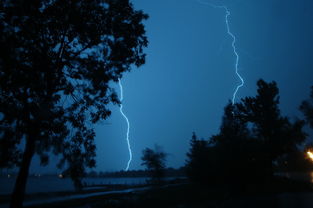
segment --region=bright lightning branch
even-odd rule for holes
[[[127,163],[127,165],[125,169],[125,171],[128,171],[130,164],[132,160],[132,152],[130,144],[129,137],[130,124],[127,116],[124,114],[123,109],[123,103],[122,105],[123,97],[123,89],[122,84],[120,79],[119,79],[120,95],[120,103],[121,101],[120,108],[120,112],[124,118],[127,124],[127,127],[126,138],[129,154],[129,159]]]
[[[239,55],[236,48],[236,39],[235,35],[231,32],[229,24],[229,17],[231,14],[227,7],[225,6],[218,6],[210,3],[199,1],[199,3],[205,5],[210,6],[214,8],[224,9],[225,11],[225,21],[228,35],[232,38],[232,45],[233,51],[236,57],[235,66],[235,72],[237,76],[240,80],[240,84],[237,85],[233,94],[232,99],[232,104],[234,104],[236,99],[236,95],[237,95],[239,89],[244,85],[244,81],[242,77],[239,73],[238,71],[239,61]]]

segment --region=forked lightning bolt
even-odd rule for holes
[[[232,100],[232,104],[236,103],[235,102],[237,93],[240,88],[244,85],[244,81],[242,77],[239,73],[238,71],[239,61],[239,56],[236,47],[236,38],[234,34],[230,31],[229,21],[229,17],[231,14],[227,7],[225,6],[220,6],[205,2],[199,1],[199,3],[205,5],[210,6],[214,8],[224,9],[225,11],[225,21],[228,35],[231,36],[232,40],[232,45],[233,51],[236,57],[235,68],[235,72],[237,76],[240,80],[240,84],[236,86],[236,88],[233,94]]]
[[[232,45],[233,51],[236,57],[235,68],[235,72],[238,78],[240,79],[241,83],[237,85],[232,98],[232,104],[236,103],[235,102],[237,93],[240,88],[244,85],[244,81],[242,77],[239,73],[238,71],[239,61],[239,56],[236,47],[236,38],[234,34],[230,31],[229,21],[229,17],[231,14],[227,7],[225,6],[220,6],[205,2],[199,1],[199,3],[216,8],[224,9],[225,11],[225,21],[228,35],[231,36],[232,40]],[[130,125],[129,121],[127,117],[124,113],[123,111],[123,107],[122,102],[120,105],[120,112],[126,121],[127,125],[127,128],[126,139],[128,147],[129,155],[129,159],[126,166],[125,171],[128,171],[130,164],[132,160],[132,152],[129,139],[129,135]],[[120,101],[121,103],[123,99],[123,89],[120,78],[119,80],[120,94]]]
[[[125,114],[124,115],[122,102],[123,98],[123,89],[122,84],[120,79],[119,79],[120,95],[120,103],[121,101],[120,108],[120,112],[126,121],[127,125],[126,139],[128,147],[129,155],[129,159],[127,163],[127,165],[125,169],[125,171],[128,171],[130,164],[132,160],[132,152],[130,144],[129,137],[130,124],[127,116]]]

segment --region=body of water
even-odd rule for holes
[[[56,176],[44,176],[40,177],[29,177],[26,188],[26,193],[30,194],[34,193],[53,192],[70,191],[74,191],[74,187],[72,182],[70,178],[65,178],[61,179]],[[84,185],[96,185],[115,184],[132,185],[145,184],[148,177],[139,177],[137,178],[85,178],[83,181]],[[0,180],[0,195],[8,194],[12,193],[16,177],[5,178],[7,177],[2,177]]]

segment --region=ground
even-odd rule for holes
[[[248,208],[252,207],[286,208],[313,208],[313,191],[311,183],[291,180],[285,178],[277,177],[269,183],[249,184],[240,190],[230,189],[227,185],[223,186],[219,185],[197,185],[182,181],[172,184],[165,184],[158,186],[150,186],[145,189],[142,187],[126,187],[120,186],[114,187],[110,187],[110,190],[133,190],[125,193],[115,193],[71,200],[52,203],[40,204],[25,207],[32,208],[50,208],[54,207],[63,208],[145,208],[155,208],[159,207],[166,208],[202,208],[213,207],[228,208],[232,207]],[[86,191],[88,193],[96,193],[103,190]],[[63,196],[67,193],[58,194]],[[34,198],[37,196],[26,196]],[[38,196],[43,198],[48,196]],[[79,194],[87,193],[85,191]]]

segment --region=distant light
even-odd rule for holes
[[[58,175],[59,178],[63,178],[63,175],[61,174]]]
[[[313,161],[313,153],[309,151],[307,151],[307,154],[309,158]]]
[[[8,178],[12,177],[10,176],[12,175],[8,174]]]

